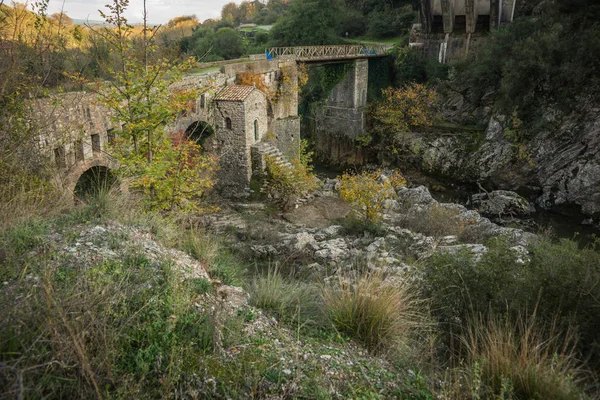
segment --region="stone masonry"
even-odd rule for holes
[[[188,76],[172,86],[173,90],[194,88],[198,91],[198,98],[190,104],[188,109],[166,128],[169,132],[188,131],[196,124],[203,123],[211,127],[215,137],[210,148],[220,159],[220,168],[217,178],[217,188],[225,197],[242,197],[248,193],[250,177],[252,176],[251,147],[269,134],[275,140],[270,140],[285,156],[292,157],[298,154],[300,139],[300,119],[298,115],[298,71],[295,61],[259,61],[242,64],[225,65],[218,73]],[[117,168],[119,163],[110,155],[110,142],[115,139],[112,130],[120,127],[111,120],[110,111],[96,101],[96,93],[73,92],[30,101],[32,122],[39,128],[41,151],[56,168],[55,180],[57,185],[67,192],[73,192],[80,177],[86,170],[96,166],[102,166],[110,169]],[[270,98],[254,87],[242,87],[235,85],[239,73],[249,71],[260,74],[275,97]],[[227,90],[237,90],[244,94],[239,98],[230,99],[223,95]]]

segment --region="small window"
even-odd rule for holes
[[[108,129],[107,132],[107,137],[109,145],[114,145],[115,141],[115,134],[114,129]]]
[[[94,135],[91,135],[92,147],[93,153],[97,153],[101,152],[101,148],[100,135],[96,134],[92,134]]]
[[[59,168],[66,168],[65,150],[64,146],[59,146],[54,149],[54,153],[56,165]]]
[[[87,107],[86,110],[86,112],[88,120],[92,121],[91,120],[92,118],[91,116],[91,112],[89,107]]]
[[[258,141],[259,139],[259,127],[258,120],[255,120],[254,123],[254,131],[255,141]]]
[[[202,94],[200,100],[200,108],[203,109],[205,108],[206,104],[206,94]]]
[[[75,157],[76,161],[83,161],[84,159],[84,148],[83,141],[80,139],[74,143],[75,149],[74,147]]]
[[[227,129],[231,130],[232,128],[232,122],[230,118],[228,116],[225,120],[225,124]]]

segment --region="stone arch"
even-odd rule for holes
[[[119,181],[112,169],[104,166],[95,166],[88,169],[81,175],[77,181],[73,192],[76,199],[85,199],[96,194],[101,192],[101,190],[108,190],[118,185]]]
[[[63,187],[67,193],[74,194],[78,183],[82,177],[86,172],[94,169],[95,168],[102,168],[110,171],[118,168],[118,163],[113,159],[106,157],[99,157],[92,159],[78,162],[66,172],[63,182]]]
[[[204,121],[195,121],[189,125],[185,132],[186,135],[189,139],[194,141],[204,147],[209,148],[214,140],[215,129],[211,125]]]

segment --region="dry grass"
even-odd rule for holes
[[[402,345],[407,343],[410,338],[424,323],[425,319],[421,311],[422,303],[417,297],[406,282],[387,282],[381,273],[373,273],[362,276],[353,282],[341,276],[334,286],[326,286],[323,291],[323,297],[330,320],[339,332],[355,339],[372,352],[378,353],[398,350]]]
[[[581,388],[581,380],[586,374],[575,354],[576,336],[573,331],[559,332],[555,324],[547,328],[536,322],[535,316],[529,317],[520,316],[516,322],[506,318],[495,316],[485,321],[480,317],[473,321],[463,337],[464,355],[469,369],[466,374],[468,385],[454,384],[455,395],[468,387],[469,394],[475,398],[490,398],[563,400],[587,398]],[[457,389],[462,385],[462,390]]]
[[[446,236],[452,235],[461,236],[465,229],[469,221],[464,221],[460,218],[458,209],[446,208],[436,203],[428,210],[408,215],[406,219],[406,227],[411,230],[429,236],[433,237],[438,240]]]
[[[44,217],[55,216],[73,207],[73,197],[69,196],[47,187],[42,187],[34,190],[26,190],[23,188],[13,190],[12,193],[4,193],[0,198],[0,231],[10,228],[24,222],[40,217]]]
[[[289,279],[285,279],[276,267],[271,267],[266,275],[262,276],[258,276],[254,278],[249,288],[251,304],[262,309],[269,311],[285,321],[299,324],[305,326],[323,325],[323,320],[322,305],[319,298],[317,288],[309,284]]]

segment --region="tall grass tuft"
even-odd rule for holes
[[[199,261],[209,273],[212,278],[220,280],[224,285],[241,285],[245,280],[245,267],[237,257],[225,248],[224,248],[220,242],[208,233],[203,231],[196,227],[191,227],[181,239],[179,245],[183,250]]]
[[[315,326],[320,326],[324,324],[322,305],[318,293],[318,289],[313,285],[297,281],[287,280],[283,277],[276,267],[269,269],[268,273],[263,276],[258,276],[254,278],[249,288],[251,304],[270,312],[287,322],[298,323],[308,327]]]
[[[0,230],[5,230],[25,222],[31,221],[36,218],[54,216],[69,210],[73,205],[72,198],[46,184],[40,184],[36,189],[21,187],[15,188],[0,195]]]
[[[525,317],[521,315],[514,321],[509,318],[493,316],[484,321],[481,317],[473,320],[462,339],[468,364],[471,366],[472,382],[481,383],[480,387],[470,388],[484,399],[502,395],[510,398],[523,399],[567,400],[585,398],[580,386],[580,379],[586,375],[576,357],[575,348],[577,340],[573,330],[559,332],[556,322],[548,328],[536,322],[535,316]]]
[[[323,296],[329,318],[331,322],[339,332],[353,338],[364,345],[369,351],[377,353],[395,351],[408,342],[413,333],[423,326],[425,319],[421,311],[422,303],[410,288],[408,283],[404,281],[387,282],[381,273],[371,273],[363,276],[352,282],[341,275],[335,285],[324,287]]]

